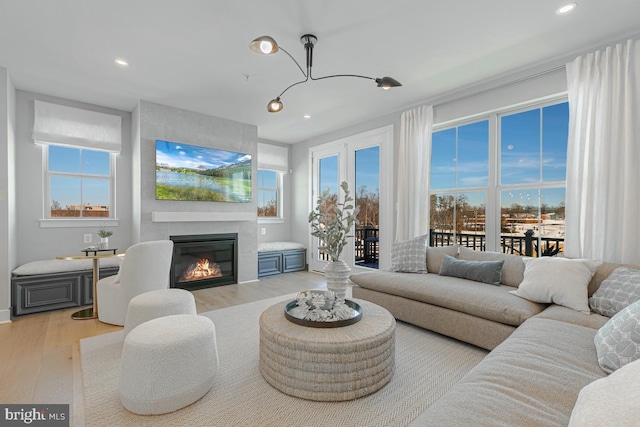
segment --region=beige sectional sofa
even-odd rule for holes
[[[610,318],[593,313],[587,314],[557,305],[535,303],[511,294],[523,280],[525,265],[521,257],[497,253],[472,251],[466,248],[451,247],[427,249],[427,274],[419,274],[381,271],[352,274],[353,297],[370,301],[387,308],[397,319],[473,344],[491,351],[485,359],[415,421],[415,426],[456,426],[461,425],[490,426],[567,426],[579,392],[584,386],[607,375],[599,365],[593,337]],[[458,251],[458,259],[475,261],[484,260],[504,260],[500,286],[453,277],[438,275],[443,254],[455,256]],[[598,267],[589,284],[589,295],[593,294],[600,284],[618,265],[605,263]]]

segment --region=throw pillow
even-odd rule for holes
[[[504,261],[472,261],[460,260],[445,254],[443,257],[441,267],[439,273],[442,276],[451,276],[499,286],[501,283],[501,273]]]
[[[604,371],[611,373],[623,366],[640,358],[640,301],[636,301],[612,317],[597,333],[594,339],[599,364]]]
[[[584,387],[580,392],[570,418],[569,427],[600,427],[605,426],[628,427],[637,427],[640,419],[640,406],[634,403],[640,401],[640,359],[627,365],[610,375],[606,377],[593,382]]]
[[[612,317],[625,308],[636,301],[640,300],[640,270],[623,267],[617,267],[602,283],[598,289],[589,300],[589,304],[592,311],[605,316]]]
[[[554,303],[588,314],[590,313],[588,302],[588,285],[595,271],[600,263],[594,261],[552,257],[543,257],[541,258],[526,258],[522,260],[525,264],[524,278],[517,290],[509,292],[515,295],[534,302],[543,303]]]
[[[427,273],[426,258],[428,235],[424,235],[405,241],[393,242],[391,252],[391,266],[389,271],[396,272]]]

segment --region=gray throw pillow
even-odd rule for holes
[[[598,362],[603,370],[610,373],[623,366],[640,358],[640,301],[636,301],[612,317],[597,333],[594,339],[598,360]]]
[[[612,317],[619,312],[636,301],[640,300],[640,270],[623,267],[618,267],[603,281],[598,289],[589,300],[589,304],[592,311],[605,316]]]
[[[428,235],[424,235],[405,241],[393,242],[391,252],[391,266],[389,271],[396,272],[427,273],[426,257],[427,249],[427,243]]]
[[[472,261],[460,260],[445,254],[444,253],[439,274],[442,276],[452,276],[499,286],[501,283],[501,273],[504,262],[503,260],[497,261]]]

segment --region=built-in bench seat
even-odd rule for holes
[[[306,247],[300,243],[294,242],[267,242],[258,244],[258,277],[303,270],[307,270],[306,259]]]
[[[91,259],[83,260],[61,260],[53,259],[28,262],[13,270],[11,279],[13,316],[16,316],[64,308],[84,306],[92,304],[93,298],[92,291],[93,275]],[[100,261],[100,278],[118,274],[121,257],[115,258],[106,258]]]

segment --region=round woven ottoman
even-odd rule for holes
[[[362,319],[353,325],[335,328],[318,328],[301,326],[288,321],[284,315],[284,308],[288,302],[279,303],[265,310],[260,317],[260,369],[264,378],[270,385],[286,394],[305,399],[319,401],[342,401],[354,399],[368,395],[378,390],[388,383],[393,376],[395,351],[395,319],[386,309],[362,300],[353,300],[362,306],[363,312]]]
[[[192,294],[186,290],[173,288],[151,291],[138,295],[131,299],[128,306],[124,329],[125,336],[137,326],[147,321],[164,316],[180,314],[196,314],[195,300]]]
[[[218,358],[214,324],[208,317],[194,315],[173,315],[154,319],[137,326],[126,336],[123,347],[118,386],[120,400],[126,409],[134,413],[143,415],[162,414],[175,411],[196,401],[206,394],[212,386],[218,366]]]

